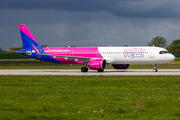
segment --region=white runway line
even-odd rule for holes
[[[72,76],[83,75],[87,76],[92,75],[101,75],[105,76],[118,75],[127,75],[125,76],[134,75],[180,75],[180,69],[158,69],[158,72],[153,72],[153,70],[151,69],[135,69],[121,70],[111,69],[107,69],[103,72],[98,72],[94,70],[90,70],[86,73],[83,73],[79,70],[81,69],[1,69],[0,71],[0,75],[70,75]]]

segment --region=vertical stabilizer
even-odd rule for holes
[[[37,41],[26,26],[25,24],[20,24],[19,27],[21,35],[23,45],[24,49],[33,49],[32,44],[37,48],[40,49],[42,49],[42,46],[40,45],[39,44]]]

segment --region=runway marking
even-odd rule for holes
[[[98,75],[108,76],[115,75],[123,75],[127,76],[132,75],[180,75],[180,69],[158,69],[158,72],[153,72],[153,70],[151,69],[135,69],[121,70],[111,69],[107,69],[103,72],[98,72],[94,70],[90,70],[86,73],[82,73],[79,69],[57,69],[59,70],[53,69],[10,69],[12,70],[6,69],[1,69],[0,71],[0,75],[62,75],[81,76]]]

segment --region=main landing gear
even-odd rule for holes
[[[156,68],[156,64],[153,64],[154,67],[153,72],[157,72],[158,70]]]
[[[87,65],[87,63],[84,63],[84,67],[81,68],[81,72],[88,72],[88,68],[86,67]]]

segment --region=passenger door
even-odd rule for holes
[[[154,48],[150,48],[149,58],[154,58]]]

